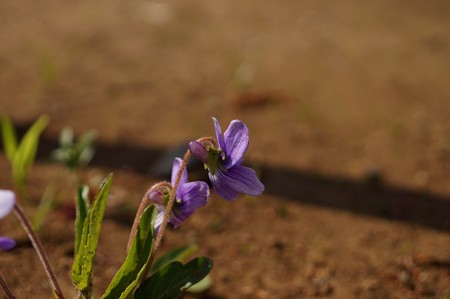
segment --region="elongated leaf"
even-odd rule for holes
[[[90,207],[89,196],[88,198],[89,191],[89,187],[85,185],[79,187],[77,191],[76,202],[76,208],[75,231],[75,237],[74,254],[76,259],[79,248],[81,241],[83,229],[83,225],[87,216]]]
[[[124,262],[114,277],[105,293],[101,298],[106,299],[128,298],[129,295],[132,294],[140,279],[143,271],[149,260],[149,257],[152,251],[154,235],[154,225],[157,213],[157,208],[153,205],[146,208],[141,216],[136,234],[134,238],[127,256]]]
[[[184,290],[203,279],[210,271],[212,267],[212,261],[204,257],[200,257],[192,260],[184,265],[179,262],[173,262],[167,265],[147,279],[136,292],[134,298],[137,299],[172,299],[179,298]]]
[[[48,117],[44,115],[37,120],[27,132],[22,139],[15,152],[12,162],[13,175],[15,182],[19,184],[23,184],[27,172],[34,162],[36,155],[38,147],[39,139],[41,134],[47,126],[49,121]]]
[[[150,273],[152,274],[161,268],[172,262],[176,261],[181,262],[186,261],[187,257],[193,254],[198,250],[198,246],[194,245],[190,245],[188,246],[184,246],[172,249],[168,251],[168,252],[158,259],[152,264]]]
[[[36,233],[40,232],[49,212],[51,211],[54,205],[54,203],[56,195],[56,191],[55,187],[53,183],[50,183],[46,188],[42,197],[41,198],[37,211],[33,218],[33,221],[32,226]]]
[[[108,196],[113,174],[110,174],[103,182],[97,195],[85,219],[83,226],[82,234],[76,257],[72,269],[72,281],[76,288],[87,297],[89,297],[91,285],[92,271],[93,261],[96,253],[98,242],[100,229],[102,224],[107,196]]]
[[[14,154],[17,148],[17,136],[11,121],[10,120],[7,116],[3,116],[1,119],[1,123],[2,141],[5,154],[8,160],[12,163]]]

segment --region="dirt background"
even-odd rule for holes
[[[65,187],[59,196],[59,207],[49,216],[41,236],[68,297],[74,296],[70,281],[73,229],[71,214],[73,191],[63,167],[44,163],[62,128],[70,125],[78,135],[93,128],[99,132],[98,152],[90,168],[80,173],[82,180],[95,188],[109,171],[116,173],[95,267],[95,290],[99,296],[122,261],[133,212],[146,189],[167,172],[166,157],[171,160],[178,146],[198,137],[214,134],[210,116],[217,116],[225,130],[230,120],[240,118],[249,126],[251,142],[245,161],[257,169],[267,191],[257,199],[243,197],[230,204],[213,195],[210,203],[179,229],[168,232],[163,249],[196,242],[202,254],[214,259],[213,286],[202,298],[448,298],[450,294],[450,46],[450,5],[448,1],[276,1],[95,1],[57,1],[21,2],[6,0],[0,1],[0,113],[9,115],[22,130],[41,114],[49,114],[51,122],[43,137],[39,158],[28,179],[32,203],[25,203],[31,216],[49,181]],[[0,255],[0,269],[19,298],[49,298],[49,289],[40,266],[16,220],[11,216],[1,221],[0,234],[16,237],[18,248]],[[0,155],[0,188],[11,188],[10,170],[4,155]],[[192,173],[201,178],[201,171]]]

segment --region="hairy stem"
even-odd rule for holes
[[[9,287],[5,280],[4,279],[0,272],[0,284],[3,289],[5,294],[8,299],[14,299],[16,298]]]
[[[171,188],[171,187],[170,183],[166,182],[160,182],[155,184],[149,189],[147,191],[142,199],[135,217],[134,220],[132,228],[130,232],[130,233],[127,246],[127,252],[128,252],[130,248],[137,231],[139,224],[140,219],[146,207],[150,204],[149,193],[156,188],[164,187],[168,187]]]
[[[143,273],[142,278],[144,280],[146,279],[150,270],[152,264],[154,260],[158,249],[160,245],[166,228],[170,217],[173,205],[174,204],[177,191],[180,181],[183,172],[190,158],[191,154],[189,150],[185,153],[181,166],[177,174],[176,180],[173,187],[168,201],[166,206],[163,220],[158,233],[155,240],[154,246],[145,269]]]
[[[201,144],[208,143],[209,143],[215,147],[218,147],[217,143],[214,137],[209,137],[209,136],[207,137],[202,137],[196,140],[198,142],[203,143]]]
[[[62,293],[53,270],[50,264],[47,256],[39,239],[35,233],[32,227],[23,210],[17,202],[16,203],[14,209],[15,214],[20,221],[23,227],[32,243],[34,248],[44,268],[56,298],[61,299],[65,298]]]

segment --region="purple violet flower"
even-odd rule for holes
[[[175,200],[172,210],[172,214],[169,222],[176,228],[180,226],[189,216],[193,214],[195,210],[205,205],[209,197],[209,188],[207,183],[199,181],[188,182],[188,174],[186,169],[184,169],[179,183]],[[155,223],[155,231],[157,232],[163,221],[165,210],[165,205],[166,205],[170,195],[170,191],[166,188],[158,188],[158,189],[150,191],[148,196],[150,201],[151,202],[157,205],[158,212]],[[182,160],[179,158],[175,158],[173,165],[171,182],[172,188],[175,184],[176,178],[182,164]]]
[[[254,196],[258,196],[263,192],[265,188],[256,175],[256,172],[251,168],[242,166],[243,157],[249,145],[249,136],[248,129],[242,121],[238,120],[233,120],[223,135],[219,122],[214,116],[213,119],[219,149],[210,144],[206,144],[198,141],[192,141],[189,145],[191,153],[196,157],[203,162],[208,170],[210,180],[217,194],[223,198],[230,201],[234,200],[240,193]]]
[[[12,191],[8,190],[4,190],[0,189],[0,218],[2,218],[9,214],[14,207],[15,203],[15,195]],[[4,250],[8,250],[12,249],[15,245],[16,244],[14,240],[6,237],[0,237],[0,249]]]

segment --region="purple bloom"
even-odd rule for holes
[[[13,239],[6,237],[0,237],[0,249],[5,250],[9,250],[15,247],[16,243]]]
[[[14,207],[15,203],[15,195],[12,191],[8,190],[4,190],[0,189],[0,218],[2,218],[9,214]],[[8,250],[13,248],[16,244],[15,241],[9,238],[5,237],[0,237],[0,249],[4,250]]]
[[[188,174],[186,169],[184,169],[178,187],[174,204],[172,208],[172,214],[169,222],[176,228],[198,209],[206,204],[209,197],[209,186],[204,182],[198,181],[192,182],[188,182]],[[148,196],[151,202],[157,204],[158,213],[155,224],[155,231],[157,231],[161,225],[163,220],[166,205],[170,194],[168,189],[162,191],[160,187],[159,189],[150,192]],[[175,158],[173,165],[171,182],[172,188],[175,184],[176,179],[182,163],[181,158]]]
[[[155,204],[157,208],[158,212],[157,216],[156,217],[154,227],[155,231],[155,235],[157,234],[161,225],[163,221],[165,209],[164,202],[166,202],[167,201],[170,194],[170,189],[161,186],[151,190],[148,194],[148,198],[150,202]]]
[[[249,136],[247,127],[241,120],[233,120],[223,135],[219,122],[213,117],[216,135],[219,149],[211,145],[206,145],[198,141],[192,141],[189,146],[191,153],[199,159],[204,162],[209,171],[209,177],[214,188],[217,194],[223,198],[230,201],[235,199],[240,193],[255,196],[260,195],[264,190],[264,186],[257,177],[255,171],[251,168],[243,166],[241,164],[249,143]]]

